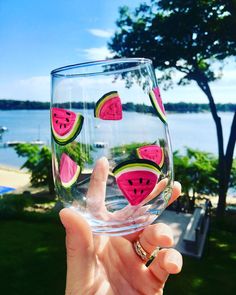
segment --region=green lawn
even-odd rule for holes
[[[20,220],[0,220],[0,294],[17,295],[48,295],[57,295],[64,294],[65,276],[64,230],[58,221],[53,218],[42,218],[37,215]],[[236,217],[218,224],[214,221],[211,226],[210,236],[206,246],[204,257],[200,260],[184,257],[184,266],[181,275],[171,277],[166,287],[165,295],[194,294],[198,294],[202,295],[207,294],[236,294]]]
[[[182,272],[177,276],[171,276],[165,290],[165,295],[179,294],[188,295],[197,294],[202,295],[217,294],[226,295],[231,294],[236,294],[236,216],[231,216],[220,222],[212,221],[209,236],[202,259],[199,260],[188,257],[184,257],[184,264]]]
[[[35,221],[31,220],[23,221],[10,220],[6,221],[0,221],[0,294],[17,295],[48,295],[63,295],[65,283],[65,269],[64,234],[64,230],[59,223],[48,220],[44,220],[36,219]]]

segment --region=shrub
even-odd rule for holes
[[[28,195],[21,195],[7,194],[0,198],[0,218],[8,218],[17,217],[21,215],[26,207],[32,205],[32,200],[30,196]]]

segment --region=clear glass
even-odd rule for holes
[[[126,58],[92,62],[66,66],[52,71],[51,116],[52,145],[53,159],[52,163],[56,192],[66,207],[70,207],[84,216],[92,228],[94,234],[115,235],[125,235],[142,229],[153,222],[165,208],[171,195],[173,182],[173,171],[172,154],[167,121],[151,60],[140,58]],[[87,194],[91,175],[96,162],[100,157],[107,157],[109,164],[109,171],[105,196],[96,197]]]

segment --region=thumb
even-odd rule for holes
[[[67,208],[60,211],[60,217],[61,221],[65,228],[66,232],[66,240],[67,262],[67,271],[66,290],[66,294],[81,294],[82,288],[88,288],[93,285],[94,271],[95,266],[94,265],[95,258],[94,255],[94,246],[92,233],[90,227],[84,218],[78,213],[72,210]]]

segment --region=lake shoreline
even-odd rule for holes
[[[8,111],[15,110],[50,110],[50,101],[43,102],[39,101],[33,101],[23,100],[23,101],[11,99],[0,99],[0,110],[4,110]],[[180,102],[175,102],[175,103],[163,101],[165,108],[167,112],[176,114],[187,113],[199,113],[210,112],[210,108],[208,103],[202,103]],[[135,111],[139,113],[145,113],[156,114],[152,106],[144,104],[136,104],[132,102],[125,103],[125,101],[122,105],[124,111],[130,112]],[[85,107],[87,109],[94,109],[95,105],[94,102],[86,101],[73,101],[69,102],[60,103],[60,107],[65,108],[71,107],[74,109],[80,109]],[[236,104],[232,103],[226,103],[224,104],[220,103],[216,103],[216,107],[219,112],[236,112]]]

